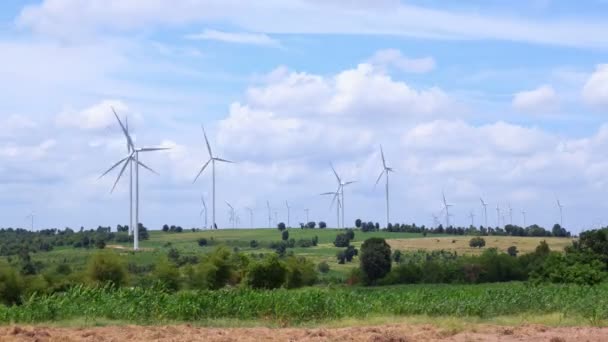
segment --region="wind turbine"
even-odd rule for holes
[[[269,228],[272,228],[272,216],[271,209],[269,201],[267,201],[268,217],[268,222]]]
[[[446,227],[447,229],[450,225],[449,224],[449,218],[450,216],[449,211],[449,207],[454,206],[452,205],[447,203],[445,195],[443,191],[442,190],[442,195],[443,199],[444,209],[446,212]]]
[[[523,221],[523,228],[526,228],[526,213],[523,209],[521,212],[522,213]]]
[[[128,148],[128,155],[114,164],[114,165],[101,175],[99,178],[103,177],[122,164],[122,167],[112,188],[111,192],[113,192],[127,167],[133,163],[135,164],[135,219],[134,224],[130,224],[132,227],[134,238],[134,250],[139,250],[139,169],[140,166],[157,175],[159,174],[140,161],[139,160],[139,153],[151,152],[158,151],[167,150],[170,148],[154,147],[147,147],[139,148],[135,146],[129,131],[125,127],[113,107],[112,110],[127,140]],[[130,193],[132,190],[131,186]],[[132,201],[130,205],[132,206]]]
[[[471,220],[471,226],[474,227],[474,219],[475,215],[473,211],[471,211],[469,215],[469,216]]]
[[[290,225],[290,211],[291,207],[289,206],[288,201],[285,201],[287,212],[287,226],[289,229]]]
[[[30,229],[31,227],[31,232],[35,231],[34,230],[34,222],[35,214],[32,210],[31,214],[30,214],[25,217],[26,219],[30,219],[31,220],[31,224]]]
[[[232,163],[234,162],[214,156],[204,129],[204,126],[201,126],[203,133],[207,149],[209,154],[209,158],[205,164],[202,167],[200,171],[193,181],[193,185],[203,172],[207,166],[211,163],[212,169],[212,222],[214,229],[216,226],[216,221],[215,217],[216,211],[216,195],[215,188],[216,190],[215,173],[215,165],[216,161],[220,162]]]
[[[320,194],[323,195],[332,195],[334,196],[330,205],[330,210],[337,198],[337,208],[336,206],[337,212],[337,224],[336,228],[340,228],[340,217],[341,201],[339,196],[339,192],[328,192]]]
[[[559,209],[560,215],[560,226],[563,227],[563,207],[559,199],[560,198],[556,198],[557,205]]]
[[[235,228],[237,227],[235,225],[236,221],[236,216],[234,207],[228,202],[226,200],[225,202],[228,206],[230,208],[229,213],[229,220],[232,224],[234,229]]]
[[[330,164],[332,170],[335,176],[338,183],[338,188],[335,194],[335,195],[334,199],[341,196],[341,204],[342,224],[342,228],[346,227],[345,226],[345,211],[344,206],[345,208],[344,201],[344,187],[349,185],[355,183],[355,181],[352,181],[344,182],[340,177],[336,171],[332,164]]]
[[[390,213],[389,206],[390,208],[389,193],[389,173],[394,171],[393,169],[387,166],[385,158],[381,144],[380,147],[382,161],[383,169],[379,175],[375,184],[376,187],[383,175],[385,175],[386,181],[385,185],[386,205],[386,222],[387,228],[390,218]]]
[[[436,229],[440,224],[440,222],[437,215],[433,214],[432,215],[433,219],[433,223]]]
[[[249,210],[250,216],[250,228],[254,228],[254,210],[252,208],[248,207],[247,208],[248,212]]]
[[[306,223],[310,222],[309,219],[309,213],[310,209],[307,208],[305,209],[304,210],[306,214]]]
[[[497,227],[500,227],[500,208],[498,202],[496,206],[497,216]]]
[[[485,224],[486,228],[488,225],[487,208],[487,203],[484,202],[482,198],[480,198],[481,204],[483,208],[483,209]]]
[[[510,221],[510,225],[513,225],[513,218],[512,211],[513,211],[511,206],[509,202],[508,204],[509,212]]]
[[[206,203],[203,196],[201,196],[202,208],[200,214],[201,218],[204,212],[205,217],[204,220],[204,225],[206,229],[207,227],[207,216],[208,218],[207,212],[207,208]]]

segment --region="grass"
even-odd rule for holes
[[[534,251],[541,241],[546,241],[551,249],[555,251],[563,251],[564,247],[571,245],[574,239],[568,238],[544,237],[522,237],[500,236],[489,236],[483,237],[486,242],[486,246],[482,249],[469,247],[469,242],[472,236],[438,237],[416,238],[405,239],[395,238],[391,238],[387,240],[392,249],[398,249],[404,251],[409,251],[422,249],[425,250],[445,250],[458,252],[458,254],[479,254],[488,248],[495,248],[505,253],[510,246],[516,246],[520,254],[527,253]]]
[[[228,289],[217,291],[184,291],[171,294],[152,289],[124,288],[118,290],[77,287],[64,293],[30,298],[21,306],[10,307],[0,306],[0,323],[38,323],[81,319],[88,322],[103,321],[121,321],[143,324],[155,324],[172,322],[206,322],[226,320],[272,322],[281,325],[326,323],[332,321],[355,319],[367,320],[377,317],[464,317],[485,320],[493,318],[513,323],[513,317],[528,319],[541,315],[555,320],[579,324],[583,320],[590,325],[602,325],[608,317],[608,283],[593,287],[573,285],[559,285],[547,284],[534,286],[524,283],[502,283],[477,285],[412,285],[376,288],[308,288],[297,290],[258,291],[246,289]]]

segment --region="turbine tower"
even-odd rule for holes
[[[128,148],[128,155],[117,162],[98,178],[102,178],[120,165],[123,165],[111,190],[113,192],[127,167],[133,163],[135,164],[135,222],[131,221],[130,224],[132,227],[134,238],[134,250],[139,250],[139,168],[140,166],[155,174],[159,174],[139,160],[139,153],[151,152],[158,151],[167,150],[170,148],[154,147],[147,147],[139,148],[135,146],[129,131],[125,127],[113,107],[112,110],[127,140]],[[133,205],[132,200],[129,206]],[[132,187],[130,187],[130,194],[132,190]]]
[[[469,216],[471,220],[471,225],[472,227],[476,226],[474,224],[474,219],[475,215],[473,211],[471,211],[469,215]]]
[[[201,210],[200,214],[201,218],[204,212],[205,217],[204,218],[204,228],[207,228],[208,221],[207,220],[208,217],[207,212],[207,208],[206,203],[203,196],[201,196],[202,209]]]
[[[26,219],[30,219],[30,223],[31,225],[30,228],[32,233],[34,230],[34,222],[35,214],[32,210],[31,214],[27,215],[26,218]]]
[[[560,225],[563,229],[563,207],[559,199],[560,198],[556,198],[557,205],[559,209],[560,217]]]
[[[247,208],[248,212],[249,210],[250,216],[250,228],[254,228],[254,210],[252,208],[248,207]]]
[[[268,218],[268,227],[271,228],[272,228],[272,216],[271,209],[269,201],[267,201]]]
[[[500,227],[500,208],[498,202],[496,206],[497,218],[497,227]]]
[[[510,203],[508,203],[509,214],[510,220],[510,225],[513,225],[513,221],[512,210]]]
[[[286,208],[287,212],[287,228],[291,227],[290,226],[290,211],[291,207],[289,206],[288,201],[285,201]]]
[[[480,198],[481,204],[483,208],[484,218],[486,229],[488,226],[487,207],[487,203],[484,202],[482,198]]]
[[[310,209],[307,208],[305,209],[304,210],[306,214],[306,223],[307,225],[309,221],[310,223],[309,218],[309,213]]]
[[[332,164],[330,164],[332,170],[335,176],[338,183],[338,188],[334,196],[334,201],[336,197],[340,197],[341,195],[341,200],[340,205],[341,203],[342,228],[346,227],[345,226],[345,211],[344,206],[345,208],[344,201],[344,187],[345,187],[351,184],[355,183],[355,181],[352,181],[344,182],[340,177],[336,171]]]
[[[323,195],[332,195],[334,196],[330,205],[330,209],[333,207],[334,201],[335,203],[337,198],[337,208],[336,206],[337,212],[337,224],[336,228],[340,228],[340,217],[341,201],[339,196],[339,192],[328,192],[320,194]]]
[[[209,158],[205,164],[202,167],[200,171],[193,181],[195,183],[207,166],[211,163],[212,169],[212,223],[214,228],[216,228],[216,221],[215,217],[216,211],[216,193],[215,170],[215,164],[216,162],[234,163],[231,161],[214,156],[204,129],[204,126],[200,126],[202,127],[203,134],[208,152]]]
[[[233,229],[237,227],[235,225],[236,223],[236,215],[234,207],[228,202],[226,200],[225,202],[229,208],[229,220],[232,224],[233,225]]]
[[[521,212],[523,219],[523,228],[526,228],[526,213],[523,209]]]
[[[376,187],[384,174],[385,176],[386,181],[385,185],[386,207],[386,226],[388,227],[389,222],[390,218],[390,214],[389,187],[389,173],[394,171],[393,169],[387,166],[385,158],[381,144],[380,147],[382,161],[383,169],[377,179],[377,180],[375,184]]]
[[[443,191],[442,190],[442,195],[443,199],[444,209],[446,213],[446,227],[447,229],[450,225],[449,220],[450,215],[449,212],[449,207],[454,206],[452,205],[447,203],[445,195]]]

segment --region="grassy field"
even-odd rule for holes
[[[563,317],[582,317],[590,324],[597,324],[608,318],[608,285],[590,286],[544,284],[536,286],[523,283],[499,283],[479,285],[414,285],[374,288],[343,287],[327,288],[306,288],[298,290],[281,289],[269,291],[260,291],[244,289],[228,289],[217,291],[184,291],[171,294],[152,289],[128,288],[113,290],[96,288],[76,287],[64,293],[31,298],[22,305],[12,307],[0,306],[0,323],[32,323],[66,321],[79,318],[86,321],[109,320],[145,324],[159,324],[165,322],[203,322],[209,320],[233,319],[239,321],[270,321],[288,325],[370,317],[442,316],[487,318],[514,315],[540,315],[557,314]]]
[[[549,237],[521,237],[499,236],[492,236],[484,237],[487,245],[482,249],[469,247],[470,236],[459,237],[438,237],[416,238],[405,239],[395,238],[391,238],[387,240],[393,249],[398,249],[404,251],[413,251],[421,249],[426,250],[447,250],[456,252],[461,255],[466,254],[479,254],[488,248],[496,248],[505,253],[510,246],[516,246],[520,253],[528,253],[534,251],[541,241],[546,241],[551,249],[555,251],[562,251],[567,246],[571,245],[574,239]]]

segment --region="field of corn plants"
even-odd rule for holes
[[[155,324],[171,322],[203,322],[216,319],[257,320],[279,322],[285,324],[298,324],[352,318],[362,319],[374,316],[409,316],[414,315],[472,317],[489,318],[509,315],[558,313],[565,316],[583,317],[591,324],[608,318],[608,285],[590,286],[545,284],[536,286],[525,283],[502,283],[478,285],[420,285],[374,288],[306,288],[299,290],[287,290],[259,291],[244,289],[228,289],[216,291],[185,291],[172,294],[152,289],[121,289],[76,287],[64,293],[47,296],[33,296],[25,300],[24,305],[11,307],[0,306],[0,322],[4,324],[54,322],[81,319],[86,321],[111,320],[142,324]]]

